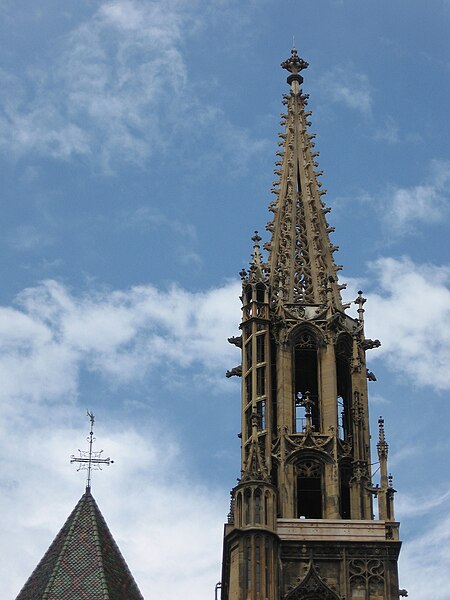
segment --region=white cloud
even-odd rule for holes
[[[30,573],[75,504],[81,480],[68,468],[66,456],[79,447],[87,432],[70,424],[80,417],[75,401],[82,369],[89,369],[110,382],[126,383],[162,367],[179,375],[188,366],[212,379],[236,362],[236,349],[224,342],[236,329],[239,316],[238,281],[201,293],[192,293],[175,286],[165,291],[147,285],[126,290],[98,291],[76,295],[56,281],[47,281],[18,295],[17,308],[5,307],[0,310],[1,395],[0,430],[2,466],[0,509],[7,525],[4,532],[11,563],[3,562],[1,578],[11,586],[6,595],[13,596]],[[181,594],[189,598],[209,597],[219,576],[221,529],[227,508],[225,491],[195,486],[189,479],[188,455],[156,422],[144,436],[127,424],[110,417],[105,427],[110,433],[97,432],[101,445],[116,462],[106,473],[96,475],[94,491],[107,520],[145,596],[167,600]],[[373,267],[380,282],[380,292],[367,294],[367,336],[382,338],[383,346],[376,352],[400,373],[405,373],[418,384],[443,388],[448,385],[447,364],[441,359],[448,350],[448,336],[445,332],[449,308],[449,293],[445,286],[449,273],[447,269],[382,258]],[[417,561],[407,548],[402,570],[402,585],[422,585],[410,576]],[[404,497],[399,502],[399,513],[415,516],[415,501]],[[429,510],[443,505],[447,498],[444,492],[423,502]],[[190,556],[189,566],[176,579],[170,576],[173,563],[183,565],[186,554]],[[437,541],[423,537],[417,543],[426,555]],[[117,490],[127,490],[126,498]],[[427,563],[430,574],[435,567]],[[22,441],[17,453],[17,439]]]
[[[448,600],[450,585],[450,571],[448,567],[450,560],[450,519],[447,511],[435,514],[434,525],[429,527],[426,533],[412,538],[403,548],[399,557],[400,587],[406,587],[410,596],[419,600]]]
[[[71,397],[76,393],[78,370],[84,368],[121,383],[145,377],[152,370],[164,364],[166,368],[185,368],[200,363],[206,375],[224,371],[235,358],[235,349],[226,344],[226,337],[236,330],[239,313],[238,301],[239,285],[233,282],[204,293],[191,293],[174,286],[167,291],[161,291],[151,286],[139,286],[126,291],[96,292],[79,297],[73,296],[63,285],[53,281],[46,281],[37,287],[24,290],[18,298],[19,309],[0,308],[0,374],[2,381],[0,397],[10,402],[14,398],[38,401],[57,400],[65,394]]]
[[[368,291],[366,309],[366,335],[371,338],[380,338],[382,347],[371,352],[370,360],[384,359],[392,371],[402,378],[407,377],[408,383],[426,387],[430,389],[442,390],[450,388],[450,378],[448,368],[450,361],[450,291],[448,287],[450,276],[450,267],[440,267],[429,264],[415,264],[409,259],[381,258],[370,265],[379,286],[379,291]]]
[[[191,293],[174,286],[165,292],[148,285],[124,291],[95,291],[78,296],[56,281],[47,281],[21,292],[14,307],[0,308],[0,454],[2,458],[0,507],[5,523],[1,544],[8,544],[8,559],[0,567],[4,596],[14,597],[42,556],[75,504],[82,490],[84,477],[68,465],[68,455],[83,445],[88,423],[71,426],[80,416],[76,401],[82,368],[89,369],[111,382],[125,383],[159,371],[182,373],[184,369],[196,364],[207,377],[215,379],[236,361],[236,349],[226,343],[226,337],[235,331],[239,314],[239,283],[233,282],[203,293]],[[145,597],[156,597],[166,600],[181,595],[189,599],[209,598],[220,575],[220,558],[222,530],[228,507],[227,491],[197,485],[190,475],[189,456],[166,428],[155,422],[149,424],[144,435],[127,423],[126,419],[103,414],[97,424],[96,433],[102,448],[116,461],[105,473],[94,473],[94,495]],[[172,577],[173,563],[180,565],[178,577]]]
[[[450,199],[448,191],[448,185],[450,181],[450,162],[434,160],[431,163],[430,174],[428,178],[428,182],[407,188],[395,187],[390,190],[387,200],[387,210],[385,214],[385,221],[398,233],[410,233],[416,223],[437,223],[448,216]]]
[[[411,496],[399,493],[396,498],[396,512],[403,517],[402,518],[429,513],[431,510],[443,505],[446,501],[450,499],[450,489],[446,490],[447,491],[430,493],[429,491],[420,496]]]
[[[210,598],[215,583],[220,577],[221,534],[227,511],[227,494],[222,490],[195,485],[189,477],[189,468],[182,451],[166,431],[159,431],[157,426],[151,427],[145,437],[119,422],[100,423],[97,423],[96,436],[115,462],[101,473],[93,472],[93,493],[120,548],[144,596],[168,600],[181,595],[189,600]],[[75,418],[74,411],[55,417],[42,407],[38,410],[39,430],[35,421],[21,422],[17,419],[1,423],[2,443],[2,458],[7,466],[2,472],[0,506],[3,515],[2,550],[9,557],[0,564],[3,596],[10,598],[15,597],[65,521],[83,491],[85,472],[76,473],[75,465],[69,466],[69,447],[77,448],[85,439],[88,423],[86,418],[85,427],[69,428],[66,424]],[[21,439],[20,455],[12,442]],[[179,565],[178,577],[173,577],[173,564]],[[14,440],[10,439],[10,427],[14,427]],[[106,429],[113,431],[108,435],[103,434]]]
[[[0,121],[0,146],[10,156],[33,152],[65,161],[80,154],[95,167],[106,172],[113,171],[117,161],[143,165],[152,152],[164,152],[167,148],[180,149],[182,139],[189,148],[185,160],[192,157],[192,144],[207,128],[214,127],[214,138],[220,146],[220,152],[230,154],[237,166],[250,159],[260,148],[262,142],[250,139],[248,131],[230,124],[220,109],[201,99],[188,80],[187,69],[181,47],[185,37],[195,31],[199,20],[206,18],[205,13],[200,17],[193,2],[171,1],[110,0],[102,2],[94,13],[54,44],[57,51],[53,56],[38,56],[36,64],[19,75],[1,71],[0,76],[4,114]],[[209,156],[212,150],[209,142],[207,154],[198,144],[200,154]]]
[[[370,84],[367,75],[355,72],[351,67],[337,67],[330,71],[324,73],[320,80],[320,86],[324,95],[330,101],[343,104],[349,108],[357,110],[366,115],[371,114],[372,100],[372,93]]]

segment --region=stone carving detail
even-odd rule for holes
[[[363,350],[365,350],[377,348],[381,346],[381,342],[377,339],[373,340],[369,338],[367,338],[363,340],[362,345]]]
[[[354,559],[349,562],[349,572],[351,589],[359,589],[366,590],[371,595],[378,595],[383,596],[384,590],[384,573],[385,573],[383,561],[379,559]]]
[[[331,588],[327,585],[319,575],[312,562],[311,563],[308,571],[302,582],[292,590],[285,595],[285,600],[342,600],[342,598]]]
[[[233,376],[236,376],[241,377],[242,375],[242,365],[238,365],[238,366],[226,371],[226,377],[229,378]]]
[[[271,253],[269,270],[272,295],[271,301],[273,307],[286,304],[303,304],[326,303],[328,294],[332,305],[341,309],[340,291],[336,278],[327,276],[337,269],[332,256],[337,247],[330,243],[328,236],[333,230],[326,222],[323,211],[323,203],[320,198],[326,191],[319,191],[320,183],[314,170],[316,163],[312,162],[313,135],[308,135],[306,131],[307,122],[304,115],[304,104],[306,97],[299,98],[291,95],[286,98],[288,113],[285,118],[286,132],[281,135],[280,145],[284,147],[283,161],[278,163],[281,169],[276,169],[276,173],[280,178],[272,189],[278,199],[269,205],[269,209],[275,214],[274,220],[267,225],[267,230],[272,233],[272,240],[264,246]],[[301,154],[297,157],[293,148],[301,149]],[[300,130],[294,125],[298,122],[302,125]]]
[[[322,469],[320,463],[312,460],[308,460],[301,463],[297,466],[297,472],[298,476],[307,478],[312,477],[320,477],[322,473]]]
[[[299,348],[308,348],[315,349],[317,345],[316,340],[312,334],[308,331],[302,331],[300,335],[298,337],[295,342],[295,346]]]
[[[238,346],[236,347],[242,348],[242,335],[238,336],[233,336],[229,338],[228,337],[228,342],[233,345]]]

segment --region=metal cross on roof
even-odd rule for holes
[[[93,451],[93,443],[96,439],[93,435],[93,429],[95,420],[94,413],[87,411],[87,415],[90,420],[90,432],[87,440],[89,443],[89,450],[85,451],[79,450],[79,458],[71,454],[70,462],[79,464],[77,471],[84,469],[88,471],[86,485],[86,491],[90,493],[91,483],[92,470],[102,470],[100,465],[104,464],[109,465],[115,462],[109,458],[100,458],[103,450],[97,451]]]

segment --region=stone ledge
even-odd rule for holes
[[[386,536],[386,521],[360,520],[333,520],[323,519],[319,520],[311,519],[277,519],[277,533],[281,540],[290,541],[332,541],[336,542],[343,541],[372,542],[389,541]],[[398,529],[398,523],[389,523],[394,529]]]

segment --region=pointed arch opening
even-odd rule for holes
[[[336,363],[337,393],[338,412],[339,422],[339,432],[341,439],[348,440],[351,435],[351,413],[352,391],[351,365],[352,353],[352,339],[350,335],[346,334],[341,334],[338,339],[335,347]]]
[[[245,288],[244,293],[244,298],[245,304],[250,304],[252,300],[252,287],[249,283]]]
[[[259,303],[264,303],[265,301],[265,287],[263,283],[258,283],[256,286],[256,301]]]
[[[323,464],[317,460],[312,458],[304,460],[296,464],[297,510],[297,518],[314,519],[321,519],[323,516]]]
[[[251,521],[251,490],[247,489],[244,494],[244,524],[249,525]]]
[[[251,542],[250,538],[246,538],[245,543],[245,587],[247,592],[251,591],[252,569],[252,549]]]
[[[238,492],[236,500],[236,515],[235,519],[237,528],[242,526],[242,494]]]
[[[311,404],[312,424],[316,432],[320,430],[320,409],[319,386],[318,355],[318,339],[314,332],[310,329],[302,328],[296,332],[293,341],[293,375],[295,411],[295,429],[298,433],[302,432],[305,424],[305,410],[303,401],[307,395]]]
[[[262,510],[261,499],[262,499],[261,494],[261,489],[257,488],[254,493],[254,520],[255,524],[261,524],[261,514]]]

